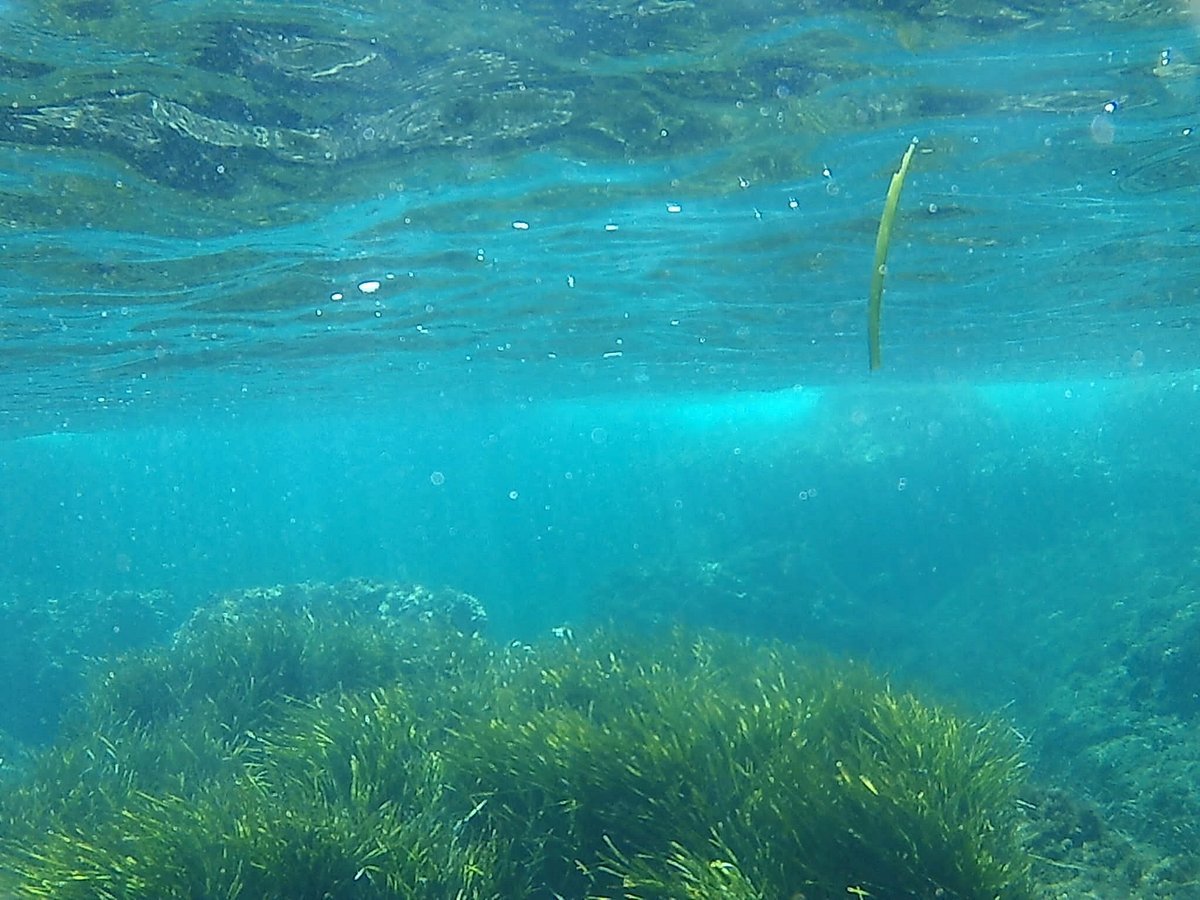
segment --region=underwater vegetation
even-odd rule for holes
[[[98,673],[90,695],[69,715],[61,742],[46,750],[0,801],[0,885],[12,896],[68,898],[573,897],[612,898],[1021,898],[1033,896],[1018,793],[1024,774],[1009,729],[995,722],[967,720],[892,687],[860,667],[814,658],[798,649],[682,630],[646,643],[604,630],[576,639],[565,632],[539,645],[496,646],[450,615],[395,615],[390,604],[348,603],[336,588],[246,593],[195,616],[171,646],[124,657]]]
[[[879,369],[882,364],[880,340],[882,301],[888,253],[897,208],[914,150],[917,141],[911,141],[898,168],[891,178],[879,224],[875,247],[868,303],[868,331],[869,365],[872,371]]]

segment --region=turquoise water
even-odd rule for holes
[[[451,586],[482,599],[494,635],[508,641],[617,618],[634,630],[668,620],[823,646],[972,712],[1004,711],[1023,738],[1035,783],[1096,814],[1103,838],[1065,838],[1063,870],[1092,873],[1060,896],[1197,896],[1199,598],[1197,584],[1197,212],[1200,36],[1191,13],[1149,3],[967,5],[726,3],[310,4],[9,2],[0,4],[0,585],[7,625],[0,661],[16,689],[0,710],[0,729],[29,745],[49,741],[76,684],[42,677],[62,660],[40,656],[46,603],[86,611],[91,596],[168,591],[174,612],[157,632],[116,606],[95,623],[82,614],[69,652],[85,657],[169,639],[170,629],[215,593],[265,585],[361,578]],[[881,370],[868,372],[866,298],[887,179],[916,140],[886,267]]]

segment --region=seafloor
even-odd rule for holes
[[[780,641],[806,655],[825,657],[815,646],[834,647],[833,667],[873,656],[887,644],[891,686],[970,721],[989,719],[1025,766],[1010,828],[1032,866],[1035,897],[1200,897],[1200,860],[1195,851],[1200,808],[1197,672],[1200,661],[1200,607],[1194,595],[1197,565],[1171,544],[1167,522],[1159,534],[1144,530],[1136,547],[1095,534],[990,563],[927,609],[875,609],[865,617],[862,599],[800,546],[761,546],[736,557],[627,573],[592,597],[593,620],[546,637],[552,644],[576,640],[613,618],[632,645],[640,634],[685,634],[684,647],[704,633],[741,633],[747,664]],[[228,594],[202,603],[161,592],[86,593],[32,601],[13,597],[0,608],[0,628],[21,637],[0,659],[8,691],[3,706],[6,845],[29,840],[14,816],[29,817],[30,802],[60,830],[76,827],[54,817],[77,806],[87,784],[46,784],[47,766],[67,765],[60,754],[94,722],[98,695],[105,710],[128,706],[149,722],[165,708],[190,708],[214,673],[236,671],[246,684],[274,685],[272,703],[311,703],[339,690],[380,691],[412,674],[402,659],[416,659],[409,623],[443,623],[474,640],[489,629],[482,602],[461,593],[358,581],[333,586],[305,585]],[[367,610],[378,634],[402,633],[408,655],[371,668],[373,648],[347,652],[339,628],[299,629],[307,650],[293,660],[295,635],[279,626],[265,632],[249,627],[256,615],[282,598],[298,620],[313,622],[311,610]],[[219,660],[195,651],[205,627],[250,636]],[[16,890],[22,896],[81,896],[45,882]],[[235,695],[225,727],[254,733]],[[189,686],[183,692],[153,691],[155,665],[172,671],[156,680]],[[119,696],[123,666],[137,697]],[[92,821],[80,820],[74,840],[86,840]],[[488,641],[492,657],[518,646]],[[228,695],[215,691],[201,703],[218,704]]]

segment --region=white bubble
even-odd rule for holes
[[[439,471],[433,471],[430,476],[430,482],[435,486],[442,486],[446,480],[443,472]]]
[[[515,490],[511,490],[508,494],[509,500],[514,500],[518,499],[519,493]]]
[[[365,294],[372,294],[378,291],[381,286],[381,282],[377,280],[362,281],[358,286],[359,291]]]
[[[527,231],[530,227],[529,223],[521,220],[516,221],[512,222],[512,229],[520,231]]]

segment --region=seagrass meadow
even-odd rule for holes
[[[482,637],[483,610],[464,595],[358,582],[332,587],[307,585],[230,595],[194,614],[173,639],[94,666],[62,722],[61,737],[8,773],[0,863],[6,895],[27,898],[746,898],[1033,898],[1034,891],[1018,741],[1003,722],[963,717],[895,687],[862,667],[780,644],[682,628],[638,638],[602,628],[576,635],[564,629],[535,644],[502,644]]]

